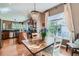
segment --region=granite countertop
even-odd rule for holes
[[[9,31],[13,32],[16,31],[20,31],[17,29],[18,30],[14,29],[6,29],[1,31],[5,32],[3,31]]]

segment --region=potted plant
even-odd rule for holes
[[[44,41],[46,36],[46,31],[41,31],[42,41]]]
[[[45,27],[45,24],[43,22],[41,32],[42,41],[44,41],[46,36],[47,30]]]

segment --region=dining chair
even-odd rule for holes
[[[62,56],[64,54],[61,54],[61,50],[60,52],[62,41],[62,37],[55,37],[54,40],[53,52],[53,56]]]
[[[73,43],[70,42],[66,44],[66,50],[67,52],[69,47],[71,49],[71,53],[72,57],[74,53],[75,53],[79,55],[79,33],[76,34],[78,35],[76,35]]]

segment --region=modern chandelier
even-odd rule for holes
[[[34,14],[36,13],[40,13],[40,12],[36,10],[36,3],[34,3],[33,8],[35,9],[30,12]]]
[[[36,3],[34,3],[33,8],[34,8],[31,12],[31,16],[33,20],[36,20],[36,17],[37,19],[40,12],[36,10]]]

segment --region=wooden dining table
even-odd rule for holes
[[[22,43],[28,50],[33,56],[35,56],[42,51],[43,51],[51,46],[55,45],[54,44],[54,42],[52,40],[49,44],[48,41],[43,41],[40,39],[35,39],[35,41],[38,43],[33,43],[34,39],[33,41],[29,42],[31,41],[28,41],[28,39],[26,40],[22,40]],[[53,48],[52,47],[52,49],[53,49]]]

